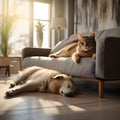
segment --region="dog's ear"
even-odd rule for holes
[[[57,80],[66,79],[71,79],[71,76],[69,76],[62,74],[58,74],[54,76],[53,79],[59,79]]]
[[[75,85],[75,83],[73,79],[71,77],[70,81]]]

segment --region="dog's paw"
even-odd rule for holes
[[[16,84],[14,83],[10,83],[9,89],[10,88],[12,88],[16,86]]]
[[[15,93],[14,89],[10,89],[6,91],[5,95],[6,97],[10,97],[14,95]]]

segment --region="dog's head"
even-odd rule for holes
[[[52,92],[54,93],[58,93],[64,96],[68,97],[72,97],[74,95],[75,91],[75,87],[73,81],[72,82],[71,77],[64,74],[59,74],[57,75],[56,75],[52,78],[55,79],[51,82],[49,87]]]

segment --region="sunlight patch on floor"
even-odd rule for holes
[[[70,105],[67,107],[73,111],[78,112],[83,112],[87,111],[83,108],[72,105]]]
[[[51,100],[46,100],[40,99],[39,102],[40,103],[42,107],[46,107],[57,106],[62,106],[63,104],[59,102]]]

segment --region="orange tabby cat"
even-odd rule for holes
[[[89,36],[84,36],[82,37],[79,33],[78,36],[78,44],[76,48],[76,50],[72,55],[72,59],[75,63],[79,63],[80,62],[80,58],[83,57],[91,57],[96,58],[96,53],[95,55],[96,51],[96,46],[95,37],[95,33],[93,33]]]
[[[80,62],[80,58],[83,57],[91,57],[96,58],[96,54],[95,56],[96,50],[96,46],[95,37],[95,33],[93,33],[89,36],[80,36],[82,35],[78,34],[78,42],[74,42],[66,46],[62,49],[55,53],[49,55],[49,57],[57,58],[58,57],[72,57],[72,59],[75,63],[79,63]]]

